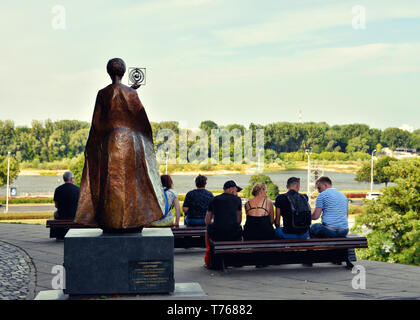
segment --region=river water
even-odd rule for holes
[[[56,187],[63,183],[62,178],[58,176],[20,176],[9,186],[17,188],[17,196],[38,195],[47,195],[52,196]],[[340,190],[349,190],[370,189],[370,183],[359,183],[354,180],[355,174],[350,173],[332,172],[325,172],[324,175],[328,176],[333,182],[333,186]],[[285,188],[286,182],[288,178],[294,176],[301,179],[301,187],[302,191],[306,191],[307,187],[307,170],[287,170],[281,171],[266,173],[281,190]],[[235,174],[231,175],[208,175],[207,188],[211,190],[221,190],[225,181],[230,180],[234,180],[239,186],[243,187],[247,186],[251,175],[243,174]],[[195,175],[188,176],[172,176],[174,184],[174,189],[179,193],[185,193],[196,187],[194,181]],[[0,189],[0,197],[6,197],[6,188],[5,186]],[[385,185],[381,184],[379,185],[374,185],[374,189],[380,189]]]

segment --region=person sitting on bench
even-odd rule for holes
[[[224,193],[213,198],[209,205],[205,220],[207,227],[207,233],[209,238],[215,241],[234,241],[242,239],[242,229],[241,225],[242,217],[242,206],[241,199],[237,196],[238,192],[242,190],[234,181],[230,180],[225,183],[223,188]],[[214,221],[212,224],[211,222],[214,217]]]
[[[316,221],[321,215],[322,223],[313,224],[310,230],[311,236],[322,238],[347,237],[348,231],[348,200],[345,195],[334,188],[332,188],[332,181],[327,177],[321,177],[316,182],[316,186],[320,194],[318,196],[316,200],[316,208],[312,215],[312,219]]]
[[[300,187],[300,179],[296,177],[292,177],[287,180],[286,186],[288,190],[287,193],[278,195],[275,202],[276,210],[276,215],[275,220],[276,230],[275,230],[277,238],[284,239],[307,239],[309,236],[309,230],[311,223],[311,208],[308,202],[308,195],[299,193]],[[283,217],[283,227],[280,226],[280,217]]]
[[[274,211],[272,201],[267,198],[267,189],[265,183],[256,183],[252,190],[253,199],[249,200],[245,205],[246,217],[246,221],[243,234],[244,240],[272,240],[275,236],[273,227],[274,217]]]
[[[198,175],[195,180],[195,183],[197,188],[188,192],[185,197],[182,210],[185,214],[184,224],[188,226],[205,226],[205,218],[208,207],[210,202],[214,197],[212,193],[206,189],[207,177],[202,175]]]
[[[72,172],[66,171],[63,175],[64,184],[61,185],[55,189],[54,196],[54,202],[57,209],[54,214],[54,219],[74,219],[78,204],[80,188],[74,184],[74,176]]]
[[[166,202],[165,203],[165,208],[164,217],[159,220],[152,222],[149,226],[156,227],[170,227],[173,225],[177,227],[179,226],[180,214],[180,206],[177,192],[173,188],[173,182],[170,175],[161,175],[161,181],[163,188]],[[174,219],[172,211],[175,206],[175,213],[176,217],[174,223]]]

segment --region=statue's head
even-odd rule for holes
[[[125,73],[126,69],[126,67],[125,63],[122,59],[118,58],[114,58],[110,60],[109,60],[107,64],[107,71],[111,78],[112,79],[114,79],[116,75],[117,76],[120,78],[122,78]]]

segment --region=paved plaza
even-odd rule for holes
[[[229,268],[226,273],[204,269],[204,249],[175,249],[175,283],[185,283],[198,282],[206,295],[202,297],[191,297],[191,299],[377,299],[420,299],[420,267],[360,260],[354,263],[364,267],[366,271],[366,289],[353,289],[352,280],[355,274],[341,266],[325,263],[316,264],[312,267],[296,265],[271,266],[264,268],[247,267],[237,268]],[[0,299],[33,299],[41,291],[52,290],[52,267],[63,264],[63,242],[49,238],[49,230],[44,226],[0,223]],[[156,295],[125,297],[129,299],[186,299],[186,296]]]

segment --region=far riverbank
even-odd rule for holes
[[[168,174],[175,176],[191,176],[201,174],[210,176],[217,175],[256,174],[257,172],[257,166],[254,164],[219,164],[215,165],[201,164],[195,164],[189,163],[184,165],[176,164],[168,164],[167,170]],[[311,163],[311,167],[316,166],[320,169],[330,172],[355,173],[361,166],[363,162],[353,161],[338,162],[336,161],[319,161]],[[264,173],[292,170],[307,170],[307,162],[303,161],[299,161],[295,162],[279,164],[273,163],[264,164],[261,168]],[[46,170],[47,169],[27,168],[22,168],[18,176],[61,176],[69,168],[61,168]],[[162,175],[166,172],[166,166],[161,164],[158,169]]]
[[[57,175],[20,175],[10,186],[17,189],[17,196],[52,196],[56,187],[63,183],[62,174],[57,173]],[[225,181],[234,180],[239,186],[243,187],[247,186],[252,175],[251,173],[241,173],[241,172],[217,174],[212,175],[202,170],[200,173],[208,177],[207,186],[208,190],[221,190]],[[340,190],[370,190],[370,183],[360,183],[355,180],[355,173],[325,171],[324,174],[332,179],[334,187]],[[278,187],[281,190],[285,189],[287,179],[293,176],[301,179],[301,185],[302,191],[306,191],[307,187],[307,170],[281,170],[279,171],[273,171],[265,172]],[[194,180],[198,172],[183,172],[179,174],[170,173],[174,184],[174,189],[181,194],[195,188]],[[0,197],[6,197],[6,189],[4,185],[0,190]],[[375,190],[381,189],[385,185],[374,185]]]

